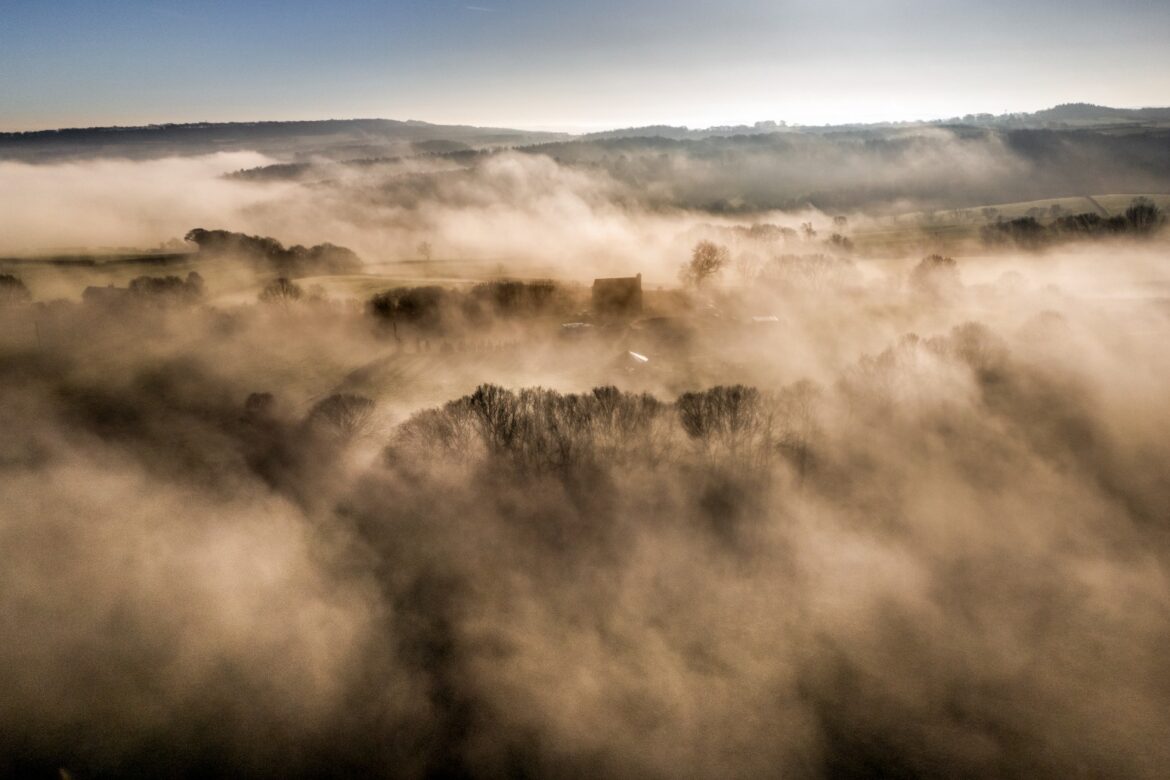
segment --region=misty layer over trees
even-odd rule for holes
[[[1135,140],[1130,163],[1116,165],[1105,132],[1062,136],[1048,163],[993,125],[972,130],[915,128],[912,138],[874,139],[860,132],[663,139],[594,138],[546,149],[339,162],[337,156],[296,161],[242,151],[184,158],[0,165],[0,737],[0,774],[7,776],[278,776],[869,777],[874,776],[1161,777],[1170,758],[1170,404],[1170,282],[1163,171],[1146,163],[1165,151]],[[807,200],[817,181],[844,200]]]
[[[588,304],[586,292],[563,284],[511,282],[426,294],[404,288],[352,303],[310,294],[284,276],[265,283],[254,303],[213,306],[210,280],[140,276],[114,307],[95,300],[46,302],[14,275],[4,277],[0,477],[0,533],[7,563],[0,574],[0,768],[7,774],[284,774],[721,776],[923,774],[1157,776],[1170,758],[1170,681],[1163,655],[1170,636],[1167,357],[1166,299],[1091,299],[1053,287],[1068,270],[1022,257],[995,283],[972,283],[961,260],[929,256],[882,277],[865,278],[847,258],[776,255],[748,288],[725,284],[648,295],[642,320],[588,320],[569,333],[556,323]],[[1164,243],[1086,257],[1102,286],[1162,268]],[[650,362],[615,360],[630,349]]]
[[[181,239],[196,225],[207,231],[190,237],[214,255],[217,229],[255,238],[279,236],[280,248],[256,247],[282,275],[387,273],[382,263],[420,258],[502,264],[505,273],[573,277],[580,281],[641,269],[652,283],[675,284],[678,258],[704,238],[727,244],[716,231],[758,228],[751,241],[786,241],[794,253],[807,253],[812,242],[831,250],[889,257],[1004,249],[1040,250],[1071,241],[1105,240],[1145,229],[1125,216],[1135,197],[1149,196],[1157,209],[1170,207],[1170,148],[1163,127],[1004,130],[961,125],[792,130],[680,140],[657,137],[585,138],[506,149],[339,159],[324,154],[293,164],[245,150],[133,162],[110,156],[49,165],[0,160],[0,258],[44,254],[84,254],[84,247],[190,249]],[[347,258],[319,255],[328,241],[347,247],[368,262],[364,269]],[[464,268],[437,278],[466,278]]]
[[[822,209],[880,211],[908,203],[938,209],[1106,192],[1164,192],[1170,182],[1170,129],[1161,127],[1120,132],[1104,130],[996,130],[962,126],[812,130],[808,129],[689,139],[664,138],[654,132],[639,136],[547,142],[519,148],[520,153],[553,158],[558,164],[605,176],[621,187],[623,200],[653,208],[680,207],[737,214],[811,206]],[[278,166],[240,171],[235,176],[246,181],[332,181],[341,176],[367,175],[407,164],[405,159],[366,160]],[[444,183],[418,169],[417,163],[447,164],[472,173],[503,151],[458,151],[415,159],[416,173],[387,182],[385,198],[408,203],[414,190],[431,191]]]

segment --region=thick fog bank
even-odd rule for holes
[[[256,303],[215,306],[218,280],[187,278],[59,303],[7,281],[0,313],[0,549],[0,773],[90,776],[149,774],[475,776],[1159,776],[1170,757],[1170,680],[1163,653],[1170,636],[1170,420],[1164,251],[1153,244],[964,260],[910,257],[888,264],[782,253],[762,258],[750,285],[730,284],[648,293],[644,321],[600,323],[583,338],[564,336],[557,317],[459,308],[412,321],[400,305],[389,324],[378,310],[275,287]]]

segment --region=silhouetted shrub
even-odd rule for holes
[[[1125,220],[1132,231],[1141,234],[1151,233],[1163,226],[1165,218],[1161,211],[1151,199],[1140,197],[1134,200],[1124,213]]]
[[[836,249],[846,252],[852,251],[854,246],[852,240],[846,236],[838,233],[833,233],[825,242],[830,246]]]
[[[288,304],[300,300],[303,296],[303,291],[301,287],[285,277],[278,277],[264,287],[258,297],[261,302],[268,303]]]

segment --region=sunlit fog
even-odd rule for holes
[[[0,775],[16,777],[1136,777],[1165,777],[1170,763],[1170,237],[1170,110],[1073,103],[993,114],[977,104],[952,116],[814,126],[729,112],[704,128],[661,122],[623,128],[598,112],[596,132],[552,132],[486,112],[478,125],[383,119],[292,121],[266,103],[222,102],[232,121],[107,128],[82,97],[63,94],[47,74],[45,105],[79,128],[28,129],[39,115],[19,101],[0,148]],[[583,27],[564,55],[601,96],[610,67],[640,67],[631,54],[591,67],[581,46],[625,28],[560,10]],[[749,69],[773,13],[741,8],[712,29],[747,36],[734,66]],[[358,20],[323,15],[321,50],[303,55],[329,73]],[[512,23],[519,51],[545,62],[549,8]],[[681,46],[702,16],[684,2],[651,52]],[[48,35],[44,12],[16,3],[25,48]],[[488,36],[521,4],[466,5]],[[698,91],[716,76],[717,35],[691,65]],[[147,87],[155,113],[188,122],[188,107]],[[411,15],[409,28],[441,48],[442,25]],[[334,104],[305,91],[298,117],[329,115]],[[653,15],[640,7],[624,19],[633,42]],[[533,109],[567,117],[559,101],[535,91]],[[815,98],[843,117],[853,104],[823,93]],[[463,109],[431,95],[437,122]],[[39,83],[31,67],[15,76],[23,95]],[[860,53],[833,66],[865,70]]]

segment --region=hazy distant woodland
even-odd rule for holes
[[[1170,350],[1170,113],[1072,105],[1028,115],[847,127],[642,128],[583,136],[393,122],[257,123],[0,135],[0,739],[0,773],[6,776],[1069,777],[1161,777],[1170,763]]]

